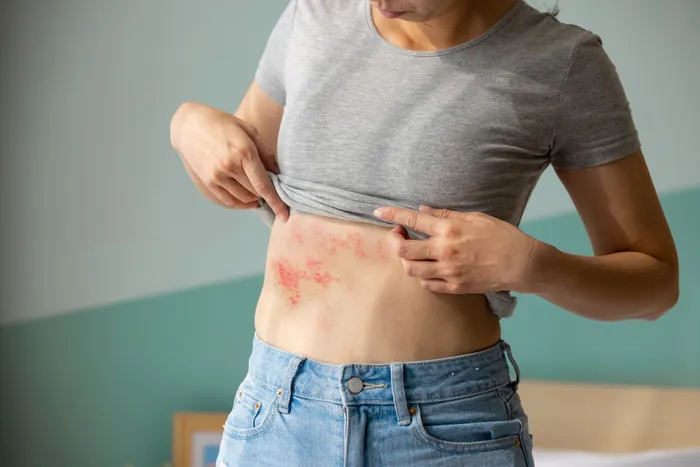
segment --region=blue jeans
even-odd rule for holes
[[[236,392],[233,408],[225,423],[217,467],[415,467],[533,467],[532,446],[527,420],[517,393],[519,372],[508,345],[502,341],[488,349],[467,355],[420,362],[381,364],[354,364],[334,365],[312,360],[280,350],[263,342],[255,335],[247,374]],[[511,359],[516,375],[515,381],[511,380],[506,355]]]

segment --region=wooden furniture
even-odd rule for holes
[[[636,386],[561,383],[541,381],[524,381],[520,387],[520,396],[530,421],[530,428],[536,448],[587,451],[606,453],[623,453],[667,449],[700,448],[700,389],[677,389]]]
[[[196,433],[223,433],[223,426],[228,414],[226,413],[192,413],[180,412],[174,414],[173,418],[172,461],[173,467],[192,467],[193,449],[193,438]]]

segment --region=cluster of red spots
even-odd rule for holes
[[[316,235],[318,236],[322,236],[325,233],[323,228],[321,225],[317,224],[312,224],[311,228],[311,232]]]
[[[278,283],[289,295],[290,304],[294,306],[298,304],[301,298],[300,282],[304,280],[309,280],[318,284],[326,288],[333,282],[339,282],[338,278],[334,277],[326,271],[323,270],[323,262],[307,258],[306,265],[308,271],[297,268],[291,265],[286,261],[273,261],[273,265],[275,269],[275,275]]]
[[[303,241],[303,236],[299,228],[298,224],[294,223],[293,223],[291,227],[293,237],[294,237],[297,243],[301,244],[305,243]]]
[[[364,251],[363,246],[364,240],[361,235],[362,234],[356,233],[351,233],[349,237],[354,247],[354,251],[357,256],[362,257],[367,257],[367,253]]]
[[[319,261],[308,258],[306,263],[307,267],[310,271],[310,279],[326,288],[332,282],[338,282],[339,280],[330,275],[328,272],[321,270],[323,264]]]
[[[275,261],[273,263],[278,284],[284,288],[290,295],[289,300],[292,305],[298,305],[300,298],[300,293],[299,284],[300,280],[304,278],[304,272],[290,265],[287,262]]]
[[[341,238],[333,235],[329,235],[328,238],[330,245],[329,253],[334,256],[338,248],[344,249],[349,247],[349,242],[346,240]]]
[[[292,227],[292,235],[298,244],[303,244],[310,240],[311,244],[322,250],[326,251],[331,255],[335,255],[338,251],[343,250],[353,252],[357,257],[364,258],[368,258],[368,254],[363,235],[359,232],[351,233],[343,237],[326,232],[321,224],[312,224],[309,229],[310,233],[306,236],[299,230],[299,226],[295,224]],[[383,241],[376,241],[376,249],[382,262],[388,262],[389,258]]]
[[[377,240],[376,245],[376,249],[378,253],[379,259],[383,262],[388,262],[389,258],[386,251],[386,247],[383,241],[381,240]]]

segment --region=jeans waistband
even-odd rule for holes
[[[433,402],[470,396],[494,390],[510,383],[515,389],[519,381],[519,370],[512,356],[509,345],[502,340],[488,349],[464,355],[439,359],[414,362],[399,362],[384,364],[329,364],[284,351],[262,341],[256,334],[253,340],[253,347],[249,362],[248,374],[255,380],[277,390],[279,396],[278,407],[281,412],[288,412],[292,396],[346,405],[375,404],[394,404],[401,422],[409,419],[407,404]],[[511,380],[509,367],[504,354],[507,354],[515,370],[515,381]]]

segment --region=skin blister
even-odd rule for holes
[[[295,258],[291,255],[279,256],[271,262],[274,272],[275,282],[284,292],[290,306],[295,307],[299,305],[304,298],[321,293],[334,285],[343,284],[350,292],[353,287],[352,282],[342,280],[331,272],[332,266],[323,258],[336,259],[344,255],[365,260],[386,263],[390,261],[390,252],[385,240],[369,240],[366,235],[361,232],[334,233],[316,222],[304,230],[298,223],[293,222],[288,225],[291,243],[303,250],[309,251],[309,246],[314,251],[314,255],[307,255],[303,258]]]

